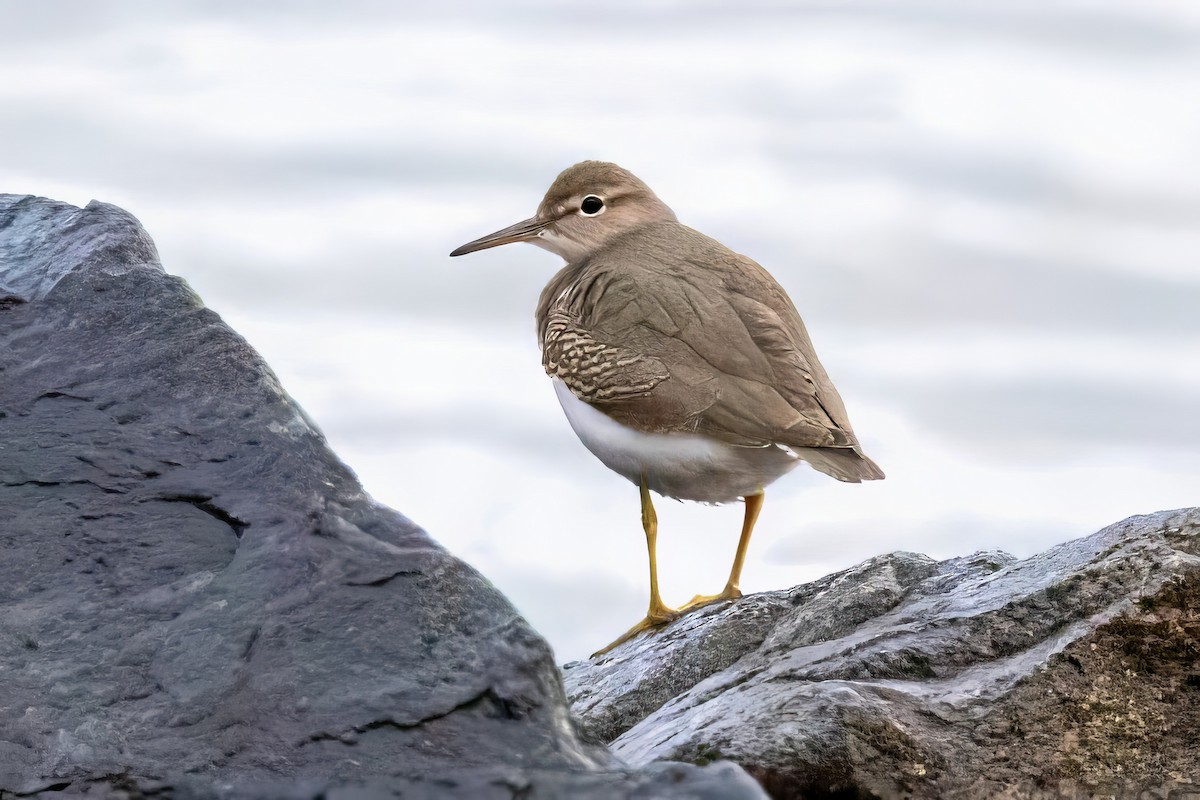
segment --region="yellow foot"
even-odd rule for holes
[[[673,621],[681,615],[679,611],[664,606],[648,615],[615,640],[603,648],[593,653],[591,657],[603,655],[619,645],[644,632],[649,631]]]
[[[721,593],[714,595],[697,595],[678,609],[681,613],[705,606],[715,603],[731,601],[743,597],[740,589],[733,587],[727,585]]]

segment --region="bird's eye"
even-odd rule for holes
[[[594,216],[600,213],[605,207],[604,201],[600,197],[593,195],[589,195],[583,198],[580,207],[580,213],[587,216]]]

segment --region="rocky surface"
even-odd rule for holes
[[[602,748],[582,743],[574,736],[551,651],[501,595],[406,518],[371,501],[255,352],[159,263],[154,245],[134,218],[113,206],[93,202],[84,209],[36,198],[0,194],[0,749],[0,797],[36,795],[239,797],[756,797],[762,791],[734,765],[624,767]]]
[[[1200,508],[1136,517],[1021,561],[999,551],[939,562],[913,553],[893,553],[791,590],[756,595],[687,616],[656,635],[640,637],[598,659],[566,665],[567,692],[584,735],[635,765],[668,758],[702,764],[721,757],[739,762],[777,798],[1200,797]]]

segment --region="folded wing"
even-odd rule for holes
[[[635,263],[604,250],[583,264],[568,265],[544,290],[537,317],[546,371],[561,378],[577,396],[622,423],[647,432],[697,432],[737,446],[786,445],[818,469],[847,482],[883,478],[881,470],[862,454],[841,400],[815,354],[801,319],[783,290],[760,265],[677,223],[664,223],[642,233],[641,240],[612,252],[640,254]]]

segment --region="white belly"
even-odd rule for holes
[[[759,493],[769,484],[799,463],[795,455],[777,446],[743,447],[726,444],[699,434],[672,433],[662,434],[641,432],[619,423],[576,397],[558,377],[551,379],[559,401],[573,429],[587,449],[611,469],[636,484],[644,474],[649,488],[667,497],[717,503],[733,501],[738,498]]]

